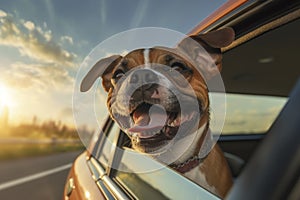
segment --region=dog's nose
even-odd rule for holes
[[[142,85],[149,84],[157,83],[158,79],[158,76],[152,71],[148,69],[141,69],[134,71],[130,78],[130,83],[134,84],[138,84],[142,86]]]

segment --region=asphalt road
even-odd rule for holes
[[[81,152],[68,152],[70,153],[65,153],[48,156],[15,160],[6,162],[0,162],[0,200],[15,200],[19,199],[38,200],[58,200],[62,199],[64,186],[65,181],[72,163],[74,160]]]

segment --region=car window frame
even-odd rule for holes
[[[105,139],[111,132],[113,126],[117,124],[113,121],[109,116],[101,129],[103,134],[98,134],[98,140],[94,146],[93,153],[88,160],[88,165],[92,173],[92,177],[96,182],[98,186],[108,199],[118,198],[125,199],[134,199],[134,195],[123,186],[115,177],[116,173],[116,169],[115,169],[110,166],[117,166],[121,161],[123,154],[122,146],[128,139],[127,135],[121,130],[115,135],[114,142],[113,140],[114,145],[109,158],[107,167],[104,167],[98,160],[96,156],[98,156],[103,152],[103,148],[105,143]],[[163,166],[164,170],[172,175],[177,176],[177,178],[183,180],[187,184],[191,184],[195,188],[199,188],[199,192],[203,192],[207,193],[206,196],[211,196],[213,200],[219,200],[220,198],[185,177],[167,166]],[[154,160],[150,160],[156,164],[163,165]]]
[[[94,133],[94,135],[96,142],[90,146],[91,150],[90,149],[91,154],[95,157],[98,157],[98,154],[103,151],[102,150],[103,146],[104,138],[107,137],[107,134],[112,127],[112,120],[107,116],[104,121],[103,125],[98,132]]]
[[[168,166],[162,164],[157,161],[146,156],[144,157],[149,160],[155,165],[161,166],[161,168],[156,170],[153,170],[153,172],[143,172],[140,174],[146,174],[148,173],[153,174],[157,173],[157,177],[172,176],[176,180],[178,181],[172,181],[172,183],[180,183],[180,187],[181,187],[188,185],[190,189],[187,193],[185,190],[185,195],[188,195],[190,191],[196,191],[197,192],[192,194],[195,195],[199,195],[204,198],[206,199],[213,200],[220,200],[220,198],[203,187],[195,183],[184,176],[178,172]],[[122,180],[120,180],[117,176],[117,171],[116,169],[112,169],[112,173],[110,174],[110,178],[112,178],[116,184],[125,189],[128,194],[133,198],[134,198],[136,194],[131,191],[128,187],[127,185],[123,185]],[[120,157],[118,159],[119,164],[121,164],[121,160],[124,152],[127,153],[124,151]],[[144,183],[152,185],[150,183],[150,182],[144,181]],[[126,147],[128,151],[135,151],[133,150]],[[167,193],[163,192],[162,195],[167,195]],[[123,134],[125,134],[124,131]]]

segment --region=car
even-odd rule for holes
[[[223,55],[223,68],[222,75],[227,95],[227,113],[223,132],[219,139],[218,143],[224,152],[235,180],[233,186],[225,198],[229,200],[238,199],[286,199],[295,200],[300,198],[300,112],[300,84],[299,80],[300,70],[298,61],[300,40],[300,1],[276,0],[272,1],[250,0],[229,0],[187,34],[193,35],[206,32],[225,27],[231,27],[235,30],[236,36],[235,41],[229,46],[222,49]],[[108,116],[102,126],[100,132],[95,133],[88,148],[75,160],[67,178],[63,196],[64,200],[95,199],[221,199],[170,168],[146,156],[137,157],[133,150],[128,147],[129,140],[125,133],[119,129],[118,125]],[[142,169],[144,173],[137,173]]]

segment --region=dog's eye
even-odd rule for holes
[[[186,71],[187,69],[187,67],[182,63],[178,62],[174,62],[171,66],[172,70],[176,70],[180,72]]]
[[[118,79],[125,75],[124,71],[120,69],[119,69],[115,71],[112,78],[114,79]]]

